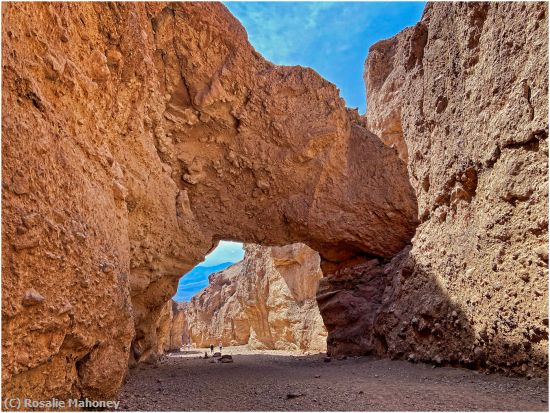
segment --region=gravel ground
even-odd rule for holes
[[[463,369],[445,368],[434,368],[430,365],[363,357],[325,362],[323,354],[308,355],[278,351],[250,351],[243,347],[224,348],[223,354],[233,354],[234,363],[211,363],[211,359],[199,359],[206,349],[175,353],[166,356],[156,365],[141,365],[132,370],[119,398],[122,410],[187,411],[327,411],[449,410],[454,411],[548,411],[548,385],[545,380],[516,378],[485,374]]]

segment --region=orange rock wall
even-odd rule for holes
[[[401,158],[407,161],[410,179],[418,200],[420,223],[411,244],[390,262],[374,259],[337,272],[322,282],[318,299],[329,333],[329,351],[371,353],[393,357],[480,368],[507,373],[543,376],[547,375],[548,308],[548,8],[546,3],[518,3],[434,3],[427,6],[420,22],[390,39],[381,41],[370,48],[365,67],[368,107],[367,126],[389,145],[395,146]]]

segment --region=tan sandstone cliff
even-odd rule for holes
[[[172,316],[170,334],[169,351],[179,350],[182,346],[190,343],[189,330],[187,318],[187,313],[188,303],[176,302],[171,300],[170,303],[172,307]]]
[[[156,355],[161,355],[168,352],[180,350],[184,344],[189,343],[188,329],[186,313],[188,304],[169,300],[163,307],[158,318],[155,331],[156,337],[156,345],[154,349]]]
[[[337,88],[308,68],[275,66],[264,60],[249,44],[244,29],[222,4],[212,3],[8,3],[2,5],[2,370],[3,396],[37,399],[85,397],[103,399],[115,398],[130,363],[156,358],[157,326],[163,307],[174,293],[180,276],[199,262],[223,238],[276,246],[303,241],[334,265],[359,254],[389,259],[410,241],[417,223],[415,194],[409,184],[406,167],[390,149],[362,127],[351,122]]]
[[[319,281],[322,275],[319,265],[320,257],[315,251],[303,244],[293,244],[282,247],[262,247],[258,245],[245,245],[245,256],[243,260],[224,270],[210,275],[210,285],[192,299],[186,310],[190,336],[195,345],[207,347],[211,344],[217,345],[221,341],[224,346],[247,344],[250,348],[259,349],[302,350],[326,351],[326,330],[323,324],[315,298]]]
[[[547,375],[548,317],[548,186],[547,173],[548,151],[548,8],[546,3],[519,3],[434,3],[427,6],[421,22],[390,39],[381,41],[370,48],[365,67],[368,107],[367,126],[388,144],[397,148],[401,158],[407,161],[410,179],[416,193],[421,221],[411,244],[388,265],[374,260],[347,274],[342,273],[325,280],[320,289],[319,303],[329,331],[329,352],[373,352],[381,355],[455,365],[486,367],[492,370],[530,375]],[[337,289],[347,290],[328,297],[322,294]],[[358,281],[357,270],[363,272],[363,281]]]

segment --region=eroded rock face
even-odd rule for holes
[[[396,146],[402,159],[408,160],[409,175],[417,196],[421,220],[411,248],[407,248],[389,263],[371,260],[360,263],[361,277],[337,272],[321,284],[319,305],[329,332],[329,352],[356,351],[450,364],[487,367],[491,369],[522,374],[545,375],[547,367],[548,309],[548,183],[547,179],[548,91],[548,8],[544,3],[435,3],[427,6],[422,21],[391,39],[376,43],[369,52],[365,74],[368,102],[367,125],[388,144]],[[344,284],[346,292],[322,296]],[[366,311],[377,314],[366,318],[360,316]]]
[[[176,302],[172,300],[170,302],[172,306],[172,318],[171,323],[169,351],[179,350],[182,346],[190,343],[190,338],[188,334],[189,329],[187,319],[187,311],[188,303]]]
[[[155,332],[155,337],[151,339],[156,341],[156,345],[152,350],[149,357],[142,359],[149,361],[154,362],[158,356],[171,351],[176,351],[181,349],[183,345],[189,343],[188,328],[187,324],[186,311],[188,304],[177,302],[170,300],[163,306],[159,317],[157,321]]]
[[[319,256],[315,251],[303,244],[293,244],[282,247],[263,247],[249,243],[245,248],[244,260],[210,276],[210,284],[207,288],[192,299],[187,308],[187,320],[191,339],[197,346],[207,347],[211,344],[217,345],[221,341],[224,346],[245,344],[254,349],[302,350],[326,351],[326,331],[315,300],[318,284],[322,276]]]
[[[23,396],[35,399],[87,397],[105,399],[114,398],[129,364],[154,357],[159,317],[176,288],[178,278],[192,267],[223,238],[281,246],[301,240],[320,252],[325,259],[335,263],[361,253],[389,259],[409,242],[416,225],[416,201],[404,167],[394,152],[350,120],[336,88],[308,68],[272,66],[252,49],[241,26],[221,4],[163,3],[9,3],[2,8],[3,113],[2,315],[3,342],[2,377],[4,396]]]
[[[170,350],[171,337],[171,333],[173,322],[173,310],[172,312],[173,304],[170,299],[163,307],[159,317],[157,320],[156,337],[157,345],[154,351],[154,355],[161,355]]]

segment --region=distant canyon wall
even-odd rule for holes
[[[304,244],[293,244],[282,247],[262,247],[258,245],[248,244],[245,248],[245,256],[243,260],[224,270],[211,275],[209,286],[193,298],[186,308],[187,322],[192,342],[200,347],[208,347],[211,343],[217,346],[220,341],[224,346],[245,344],[254,349],[265,349],[325,351],[327,334],[315,300],[318,284],[322,274],[319,265],[320,261],[319,254]]]
[[[445,364],[487,368],[493,371],[542,376],[547,375],[548,316],[548,7],[547,3],[428,3],[420,23],[371,47],[365,66],[368,107],[366,125],[387,144],[394,147],[408,166],[409,176],[417,197],[420,222],[411,245],[389,262],[373,259],[335,273],[322,281],[318,301],[329,332],[329,351],[365,353]]]
[[[188,303],[176,302],[170,299],[163,307],[158,318],[155,330],[155,338],[156,344],[155,349],[155,356],[159,356],[168,352],[180,350],[185,343],[186,346],[189,342],[187,318],[187,311]],[[152,362],[157,361],[153,359]]]

